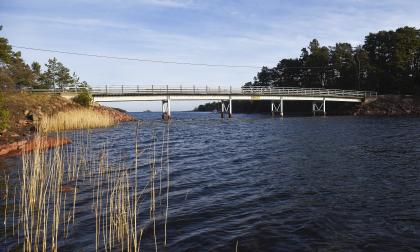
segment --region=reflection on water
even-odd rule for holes
[[[239,251],[342,250],[366,250],[387,251],[420,249],[420,187],[418,183],[420,176],[420,118],[297,117],[293,118],[273,118],[262,115],[236,115],[231,119],[220,119],[218,114],[208,113],[174,113],[170,124],[170,184],[168,226],[168,251],[200,251],[205,250],[234,251],[237,243]],[[136,123],[124,123],[113,128],[93,130],[90,146],[99,151],[103,143],[107,143],[110,160],[132,162]],[[95,244],[95,218],[91,216],[91,200],[81,203],[78,221],[73,226],[68,239],[59,246],[65,250],[91,251]],[[144,120],[140,127],[142,148],[150,148],[154,135],[160,136],[168,124],[161,121],[159,113],[136,113],[135,115]],[[142,161],[140,187],[145,185],[149,170],[147,165],[150,155],[144,155]],[[150,225],[146,225],[143,248],[147,251],[154,249],[154,242],[150,232]],[[163,239],[162,219],[158,219],[158,241]],[[91,198],[92,190],[80,190],[81,197]]]

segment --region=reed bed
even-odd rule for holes
[[[95,221],[95,234],[92,243],[97,251],[141,251],[142,239],[147,229],[156,252],[160,246],[167,246],[167,225],[169,202],[169,127],[162,131],[162,139],[159,143],[155,134],[150,144],[143,146],[139,144],[139,129],[137,125],[132,158],[127,160],[110,158],[107,142],[99,146],[93,146],[90,133],[73,133],[73,144],[46,151],[36,147],[32,153],[22,153],[22,164],[15,182],[11,182],[9,175],[3,176],[6,187],[1,189],[5,202],[2,206],[3,211],[4,235],[3,242],[13,241],[9,248],[25,251],[59,251],[61,242],[71,237],[72,232],[77,232],[77,221],[79,201],[79,191],[91,192],[91,214]],[[162,225],[160,230],[164,229],[164,234],[159,235],[157,225]],[[40,136],[37,140],[40,147],[44,138]],[[155,221],[164,219],[164,223]],[[158,145],[161,149],[157,153]],[[166,191],[161,189],[166,186]]]
[[[39,125],[39,130],[43,132],[55,132],[69,130],[79,129],[83,129],[100,128],[109,127],[117,123],[110,115],[97,112],[91,109],[84,108],[82,109],[76,109],[58,113],[51,116],[47,116],[42,119]]]

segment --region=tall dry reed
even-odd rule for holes
[[[105,127],[109,127],[115,124],[117,122],[109,115],[100,113],[88,108],[82,109],[76,109],[58,113],[51,116],[47,116],[42,119],[39,125],[40,131],[45,132],[54,132],[67,130],[80,129],[101,128]]]
[[[79,204],[78,195],[80,187],[90,189],[92,193],[92,214],[95,218],[95,229],[96,251],[141,251],[141,242],[147,228],[154,239],[152,243],[157,251],[160,245],[167,246],[167,226],[169,199],[169,132],[167,128],[162,134],[162,141],[158,141],[154,132],[152,144],[140,146],[139,128],[137,124],[133,149],[134,153],[134,160],[124,161],[117,159],[110,160],[107,143],[103,144],[100,150],[95,151],[91,142],[92,135],[88,133],[73,133],[73,144],[56,148],[52,150],[44,150],[38,147],[43,145],[45,138],[40,136],[36,138],[37,147],[32,153],[22,153],[22,166],[19,172],[18,182],[12,187],[9,183],[9,176],[4,176],[7,182],[4,192],[6,200],[4,211],[4,227],[5,237],[13,239],[23,251],[58,251],[60,242],[70,237],[76,217]],[[157,232],[159,223],[164,225],[164,234],[160,239]],[[163,194],[162,185],[163,177],[166,181],[166,192]],[[167,204],[155,204],[163,199],[164,196]],[[147,152],[150,159],[140,159]],[[160,153],[156,153],[157,145],[161,148]],[[156,221],[164,219],[164,223]],[[146,166],[150,169],[140,169]]]

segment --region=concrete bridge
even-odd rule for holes
[[[221,117],[223,118],[225,114],[232,118],[232,100],[254,101],[259,100],[266,100],[271,101],[271,109],[272,115],[278,114],[284,116],[283,105],[283,101],[312,101],[312,109],[313,113],[320,112],[326,115],[326,102],[352,102],[359,103],[370,97],[376,97],[378,92],[368,91],[342,90],[336,89],[301,88],[287,87],[250,87],[234,88],[230,87],[226,88],[218,87],[188,87],[180,86],[176,87],[164,86],[150,86],[105,86],[92,88],[90,91],[95,102],[116,102],[139,101],[162,101],[162,118],[167,119],[171,119],[171,102],[185,100],[215,100],[221,102]]]

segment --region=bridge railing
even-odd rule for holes
[[[373,91],[344,90],[338,89],[309,88],[284,87],[261,87],[256,86],[252,87],[242,87],[242,93],[258,94],[273,94],[296,95],[303,95],[326,96],[343,96],[347,97],[351,96],[356,97],[366,97],[377,96],[377,92]]]
[[[237,88],[227,87],[216,87],[176,86],[178,87],[170,86],[153,85],[151,86],[107,86],[99,88],[95,87],[90,90],[93,95],[106,95],[110,96],[115,95],[181,95],[218,95],[216,94],[225,95],[231,94],[234,95],[287,95],[296,96],[300,95],[311,96],[329,96],[356,97],[361,98],[366,97],[377,96],[377,92],[373,91],[344,90],[338,89],[307,88],[285,87],[261,87],[257,86]]]
[[[98,96],[103,95],[107,96],[134,95],[219,95],[277,95],[300,96],[323,96],[346,97],[353,97],[360,98],[377,96],[377,92],[373,91],[344,90],[338,89],[308,88],[286,87],[270,87],[254,86],[238,88],[215,86],[210,87],[208,86],[203,87],[195,86],[163,86],[165,85],[137,86],[110,86],[106,85],[101,87],[95,87],[88,89],[92,94]],[[54,90],[37,90],[35,89],[30,92],[48,92],[67,93],[65,92],[77,93],[81,91],[80,89]]]

